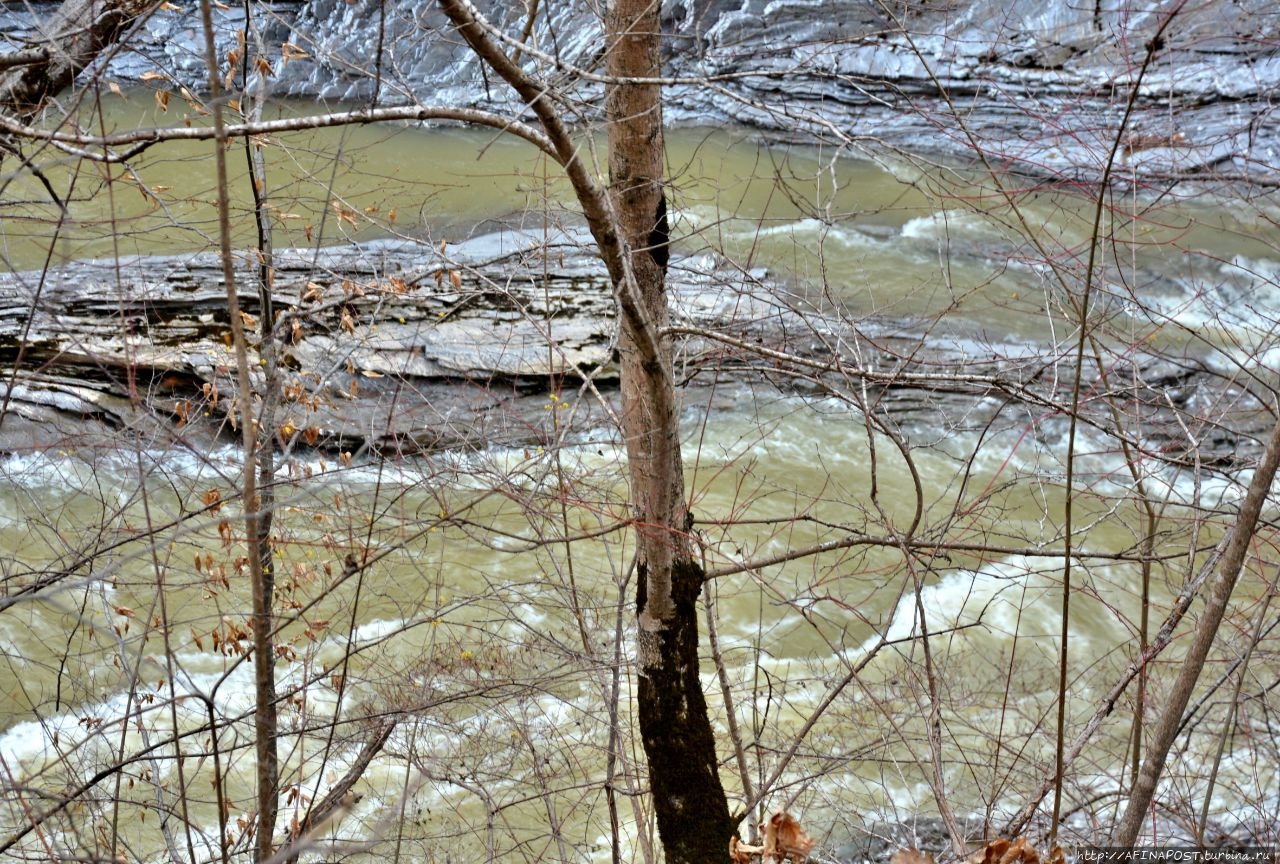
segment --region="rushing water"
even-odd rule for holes
[[[958,815],[1008,814],[1052,765],[1062,599],[1067,423],[1024,408],[996,422],[872,431],[855,404],[736,383],[692,399],[685,412],[689,491],[709,569],[732,569],[713,583],[719,646],[734,704],[728,708],[711,664],[705,670],[730,793],[742,798],[725,715],[733,710],[751,783],[760,784],[819,707],[772,803],[791,803],[832,846],[867,819],[930,813],[929,691],[942,703],[941,771]],[[377,841],[377,852],[414,860],[608,858],[609,826],[603,790],[613,672],[620,669],[623,744],[616,787],[629,794],[642,787],[628,719],[630,550],[624,531],[604,531],[627,517],[618,440],[606,430],[573,447],[551,447],[575,396],[549,398],[543,448],[477,451],[378,463],[297,457],[280,469],[274,543],[284,623],[278,660],[286,773],[283,822],[340,778],[381,715],[410,711],[359,787],[363,798],[324,835]],[[0,783],[5,790],[0,834],[7,835],[108,765],[129,763],[21,842],[22,848],[126,849],[138,859],[211,855],[221,829],[240,839],[251,805],[252,676],[244,652],[248,594],[235,491],[240,469],[235,450],[157,452],[119,447],[90,454],[49,452],[5,456],[0,484],[5,609],[0,610]],[[803,295],[877,326],[972,346],[1066,342],[1095,211],[1088,197],[1064,188],[1017,188],[1015,208],[990,182],[902,157],[764,145],[745,133],[681,129],[670,136],[668,159],[678,248],[768,269]],[[504,223],[572,219],[565,185],[527,147],[488,133],[368,126],[266,140],[278,247],[404,234],[439,241]],[[1183,201],[1121,190],[1105,204],[1098,304],[1113,337],[1196,353],[1222,369],[1247,356],[1254,371],[1271,376],[1277,233],[1274,202]],[[1137,650],[1146,523],[1134,471],[1150,499],[1157,546],[1149,574],[1153,623],[1222,529],[1213,512],[1230,512],[1247,477],[1173,470],[1142,457],[1127,463],[1115,442],[1083,428],[1076,435],[1068,724],[1077,729]],[[12,268],[72,258],[208,248],[216,220],[208,144],[155,147],[128,168],[97,169],[46,151],[34,159],[71,204],[68,222],[49,246],[51,207],[29,174],[8,177],[2,244]],[[1274,730],[1265,699],[1237,725],[1249,744],[1231,750],[1214,796],[1215,819],[1264,818],[1276,806]],[[1122,776],[1133,708],[1129,693],[1073,773],[1072,799],[1106,819]],[[1224,658],[1246,641],[1266,579],[1249,570]],[[172,122],[179,100],[163,115],[138,95],[109,112],[105,127]],[[869,540],[773,566],[736,567],[862,534]],[[645,835],[643,800],[624,793],[620,805],[628,845]],[[1275,645],[1261,644],[1245,693],[1275,682]],[[1204,774],[1185,772],[1170,793],[1198,809]],[[237,240],[252,237],[241,173]],[[920,505],[909,557],[891,539],[912,524]],[[1157,694],[1169,676],[1174,649],[1154,666]],[[1188,744],[1199,759],[1217,743],[1209,734]],[[49,587],[11,603],[20,588],[40,579]],[[920,615],[932,634],[927,668]]]

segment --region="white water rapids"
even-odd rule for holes
[[[952,810],[1001,825],[1052,767],[1062,593],[1067,421],[1051,412],[1012,407],[996,422],[910,423],[897,430],[911,460],[846,401],[740,382],[692,391],[683,408],[688,490],[708,568],[736,570],[713,581],[717,634],[731,705],[709,658],[703,670],[730,797],[744,799],[727,716],[733,711],[750,783],[760,785],[804,733],[769,801],[800,812],[829,855],[867,823],[936,813],[928,740],[929,686],[941,704],[941,771]],[[613,769],[627,858],[636,860],[651,828],[643,799],[643,761],[631,722],[630,549],[625,533],[603,530],[628,516],[621,445],[609,429],[555,449],[556,433],[589,394],[568,385],[548,395],[542,447],[451,452],[383,462],[297,454],[279,469],[274,542],[282,627],[277,658],[283,739],[282,832],[341,779],[384,716],[405,717],[357,786],[358,797],[316,836],[401,860],[608,860],[611,842],[605,785],[614,669],[619,670],[619,750]],[[0,834],[28,856],[59,849],[148,861],[217,858],[222,832],[241,853],[252,821],[253,683],[246,656],[248,595],[235,489],[241,471],[237,449],[159,451],[107,442],[97,451],[13,453],[0,459]],[[1074,334],[1059,275],[1087,240],[1088,202],[1058,189],[1027,193],[1023,217],[1063,259],[1037,261],[1008,208],[973,206],[982,185],[894,160],[763,146],[744,136],[686,130],[672,138],[674,233],[683,252],[713,251],[749,268],[762,266],[816,303],[842,306],[858,319],[952,347],[1069,343]],[[1075,441],[1068,738],[1138,652],[1142,538],[1155,518],[1149,601],[1153,628],[1221,531],[1248,481],[1248,470],[1176,469],[1082,426]],[[1106,227],[1112,244],[1097,302],[1109,338],[1202,356],[1209,368],[1276,380],[1279,237],[1270,200],[1227,204],[1205,197],[1130,216],[1118,199]],[[452,131],[357,129],[292,142],[304,172],[279,188],[281,247],[318,227],[335,200],[364,221],[329,220],[333,240],[391,231],[439,237],[489,218],[536,219],[557,211],[565,192],[517,148],[498,143],[473,161],[487,137]],[[189,178],[191,161],[169,152],[136,168],[152,188],[186,186],[161,208],[135,191],[104,216],[96,194],[56,254],[72,257],[175,249],[206,231],[208,180]],[[1278,822],[1274,636],[1255,648],[1210,804],[1213,821],[1229,830]],[[1067,790],[1077,824],[1113,818],[1135,709],[1130,691],[1075,766]],[[1199,810],[1231,687],[1202,709],[1162,792],[1169,821]],[[1202,683],[1214,683],[1245,650],[1275,568],[1269,527],[1238,591],[1228,631]],[[740,570],[735,566],[854,536],[891,537],[914,521],[914,469],[924,493],[912,557],[886,542],[849,545],[785,563]],[[14,268],[34,262],[43,225],[4,223],[4,244]],[[1176,643],[1149,671],[1148,722],[1181,652]],[[338,179],[315,168],[341,149]],[[32,829],[32,818],[70,798],[70,804]],[[932,685],[926,673],[921,621],[928,628]],[[106,215],[128,230],[103,232]]]

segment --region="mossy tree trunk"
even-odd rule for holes
[[[641,81],[660,76],[660,4],[647,0],[613,0],[606,18],[607,68],[612,80],[606,95],[611,205],[629,254],[629,276],[617,286],[624,303],[639,313],[621,315],[619,341],[621,360],[624,433],[628,452],[632,504],[637,520],[638,713],[660,837],[668,863],[725,861],[732,824],[718,770],[714,738],[700,678],[697,602],[705,576],[690,539],[670,341],[664,334],[668,321],[666,287],[668,228],[663,180],[664,150],[660,85]]]

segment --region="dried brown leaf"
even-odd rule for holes
[[[1004,838],[998,838],[989,842],[981,849],[976,851],[966,859],[966,864],[1043,864],[1065,864],[1065,857],[1060,847],[1054,846],[1050,851],[1047,859],[1043,859],[1039,851],[1034,848],[1025,836],[1011,840]]]
[[[742,843],[736,834],[731,836],[729,848],[730,857],[732,864],[751,864],[752,855],[758,855],[762,854],[764,846],[754,846]]]
[[[797,864],[805,864],[816,841],[805,832],[797,819],[783,811],[777,811],[761,826],[764,836],[762,860],[767,863],[788,859]]]
[[[995,864],[1011,844],[1008,840],[1001,838],[986,843],[987,845],[971,854],[966,860],[966,864]]]
[[[345,222],[353,227],[358,224],[356,212],[348,208],[336,199],[331,201],[331,207],[335,215],[340,221]]]
[[[900,849],[891,856],[890,864],[935,864],[934,856],[930,853],[922,852],[918,849],[914,847]]]

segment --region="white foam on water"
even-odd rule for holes
[[[939,210],[927,215],[913,217],[905,222],[899,232],[900,238],[914,240],[941,241],[952,243],[968,241],[988,242],[1006,240],[1006,234],[1002,229],[980,213],[965,209]]]
[[[1169,277],[1168,292],[1153,292],[1142,297],[1142,317],[1175,323],[1216,348],[1206,354],[1206,361],[1212,368],[1229,373],[1243,364],[1252,370],[1260,366],[1273,370],[1280,369],[1280,260],[1237,256],[1228,261],[1216,262],[1209,260],[1193,265],[1188,275]],[[1140,310],[1130,305],[1130,314],[1138,314]]]
[[[119,721],[128,715],[127,748],[132,751],[144,746],[136,723],[142,722],[148,736],[168,737],[173,731],[168,688],[156,692],[149,685],[139,684],[135,699],[123,691],[38,720],[21,721],[0,733],[0,748],[11,760],[10,766],[20,776],[27,776],[60,759],[63,754],[75,752],[73,762],[83,763],[87,777],[98,760],[85,754],[111,759],[120,742]],[[190,698],[196,694],[207,697],[219,676],[199,676],[206,680],[176,684],[176,713],[180,724],[199,724],[208,719],[203,700]],[[244,673],[234,673],[218,690],[215,700],[222,715],[237,714],[252,708],[251,675],[249,664],[243,664]]]
[[[978,568],[950,571],[921,592],[930,633],[981,623],[952,637],[963,651],[965,640],[1056,631],[1058,607],[1052,592],[1058,567],[1043,560],[1012,556]],[[769,471],[785,475],[787,463],[811,461],[817,451],[831,467],[851,470],[865,466],[865,430],[856,411],[839,402],[818,403],[800,397],[775,404],[782,418],[766,416],[717,416],[711,441],[729,441],[727,459],[740,459],[744,453],[759,455]],[[333,481],[358,485],[393,478],[398,484],[451,482],[476,470],[527,479],[544,476],[552,457],[520,447],[444,454],[427,460],[406,460],[381,466],[372,461],[340,469],[335,460],[308,462]],[[1050,427],[1025,434],[1015,431],[987,439],[977,456],[979,473],[993,473],[1002,466],[1054,481],[1063,479],[1061,430]],[[219,715],[245,714],[253,706],[249,663],[241,663],[226,681],[224,659],[207,653],[183,652],[175,660],[183,670],[179,692],[210,693],[217,687]],[[51,720],[49,726],[26,720],[0,734],[0,752],[22,754],[29,764],[50,759],[49,730],[57,727],[63,740],[84,740],[92,735],[77,724],[88,712],[116,718],[126,709],[123,694]],[[1121,454],[1104,439],[1082,431],[1077,476],[1099,491],[1111,483],[1118,494],[1133,490]],[[593,443],[561,452],[573,471],[620,470],[620,449],[610,434]],[[19,470],[18,483],[47,471],[50,485],[64,484],[66,476],[82,479],[93,477],[54,453],[5,459]],[[532,729],[553,731],[584,716],[575,701],[546,696],[526,719]],[[1211,475],[1201,479],[1202,498],[1227,504],[1237,499],[1250,474],[1244,471],[1235,476]],[[1175,501],[1190,501],[1192,480],[1155,464],[1143,467],[1153,489],[1164,481],[1162,494]],[[913,599],[908,595],[886,624],[889,639],[911,639],[918,625]],[[370,620],[356,629],[356,642],[365,643],[391,636],[408,625],[408,618]],[[179,453],[172,463],[163,462],[166,471],[204,478],[210,463]],[[941,436],[952,464],[973,450],[976,435]],[[929,799],[927,787],[886,789],[891,799],[904,807]],[[802,681],[787,694],[798,703],[815,703],[822,693],[818,680]],[[239,451],[229,448],[213,455],[216,464],[234,473],[238,468]],[[204,722],[203,707],[194,697],[182,703],[192,722]],[[296,682],[305,671],[298,665],[281,666],[281,681]],[[130,478],[138,473],[126,452],[117,465]],[[151,729],[165,730],[168,713],[156,711]],[[536,625],[537,606],[522,607],[525,622]],[[441,732],[437,743],[442,748],[456,747],[456,741]],[[306,780],[313,793],[324,791],[321,778]],[[738,442],[723,433],[731,427],[744,430]],[[479,716],[452,728],[478,728]],[[859,651],[865,654],[879,639],[864,640]],[[776,428],[765,437],[760,429],[776,422]],[[934,457],[926,451],[916,455],[923,463]],[[706,678],[707,689],[714,690],[714,679]]]
[[[1058,619],[1057,603],[1049,596],[1061,568],[1050,561],[1013,556],[987,564],[978,570],[956,569],[919,591],[926,625],[931,635],[954,629],[961,640],[969,638],[970,632],[960,629],[980,626],[984,638],[989,631],[1005,639],[1017,635],[1025,639],[1028,632],[1050,632]],[[891,642],[909,640],[921,636],[919,616],[913,595],[909,592],[904,595],[882,637]],[[882,635],[878,634],[864,641],[857,651],[858,655],[866,655],[880,643]]]
[[[793,238],[797,241],[812,244],[818,242],[836,242],[848,248],[877,248],[884,245],[882,241],[868,234],[848,226],[812,218],[805,218],[799,220],[774,224],[753,225],[739,230],[738,235],[745,239],[766,238]]]
[[[352,636],[352,641],[356,643],[370,643],[383,640],[404,630],[410,623],[407,619],[397,618],[393,619],[375,619],[357,626],[354,630]]]
[[[890,250],[891,246],[879,239],[850,225],[809,217],[790,220],[758,220],[731,216],[711,205],[695,205],[678,210],[674,217],[675,223],[686,230],[679,233],[714,232],[719,239],[735,243],[751,244],[759,240],[790,240],[814,249],[820,243],[835,243],[847,249],[871,249]]]
[[[1236,507],[1242,499],[1252,475],[1252,469],[1241,469],[1228,472],[1203,468],[1197,477],[1191,470],[1179,468],[1159,459],[1137,454],[1131,467],[1116,440],[1095,430],[1077,427],[1072,477],[1077,487],[1115,500],[1135,497],[1139,493],[1133,477],[1135,469],[1146,495],[1154,502],[1219,509]],[[973,463],[990,474],[1011,470],[1023,476],[1038,477],[1048,482],[1065,483],[1069,426],[1063,418],[1054,418],[1017,431],[1003,433],[990,439]],[[971,436],[957,436],[951,444],[939,442],[951,452],[961,453],[973,444]]]
[[[120,743],[119,721],[129,712],[128,750],[144,747],[138,721],[152,742],[169,738],[174,732],[175,715],[179,729],[200,727],[208,722],[208,701],[213,703],[215,714],[222,719],[239,717],[244,722],[251,722],[255,699],[253,664],[248,659],[211,652],[182,650],[175,653],[171,664],[154,655],[145,656],[139,665],[135,698],[121,690],[37,720],[21,721],[0,732],[0,751],[20,765],[19,775],[30,774],[75,749],[96,748],[108,756]],[[293,663],[277,662],[277,687],[281,692],[302,683],[316,668],[302,660]],[[313,703],[327,700],[322,688],[311,687],[308,699]],[[91,718],[102,718],[108,725],[100,726]]]

